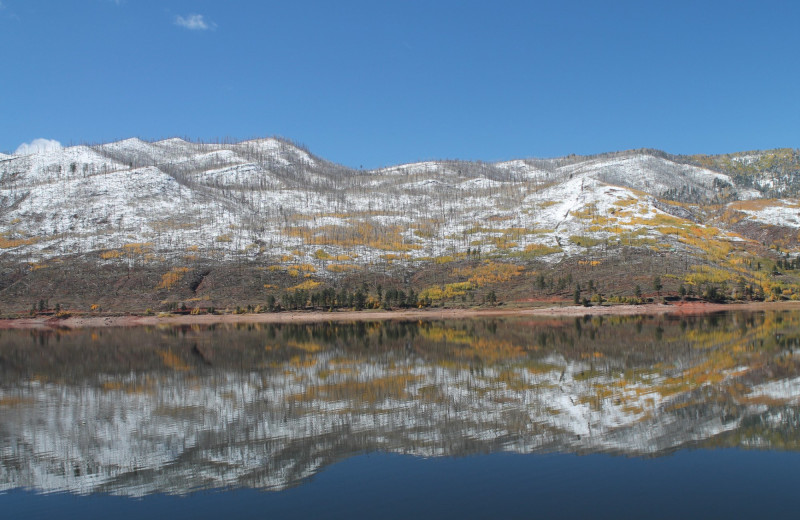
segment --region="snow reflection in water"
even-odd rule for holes
[[[139,496],[155,492],[182,494],[202,488],[235,487],[281,489],[298,483],[332,462],[358,453],[380,451],[436,456],[498,451],[529,452],[605,452],[652,457],[690,445],[798,448],[800,365],[792,354],[800,344],[800,313],[736,313],[702,317],[605,317],[554,320],[506,319],[461,321],[115,329],[66,331],[3,331],[0,335],[0,491],[18,488],[86,494],[97,492]]]

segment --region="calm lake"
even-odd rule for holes
[[[796,516],[800,497],[800,312],[731,313],[690,317],[648,316],[558,318],[519,318],[413,322],[227,325],[223,326],[0,331],[0,510],[3,518],[224,518],[410,518],[687,518]]]

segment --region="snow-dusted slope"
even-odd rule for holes
[[[348,254],[354,262],[373,262],[388,254],[417,258],[462,253],[470,248],[507,253],[545,250],[542,260],[556,260],[581,249],[573,243],[576,235],[607,241],[616,232],[642,227],[642,215],[663,215],[660,198],[673,197],[712,201],[755,198],[759,193],[751,188],[736,186],[729,176],[641,151],[600,157],[510,161],[493,164],[458,161],[430,161],[361,172],[326,162],[285,141],[269,138],[233,143],[194,143],[175,138],[149,143],[135,138],[92,147],[76,146],[29,155],[0,158],[0,234],[4,239],[0,255],[23,255],[29,262],[74,253],[98,253],[146,243],[152,252],[164,258],[179,258],[188,249],[220,259],[254,255],[295,256],[295,261],[316,262],[315,253],[321,249],[331,256]]]
[[[670,193],[693,192],[705,198],[712,199],[720,186],[732,186],[732,180],[728,175],[689,165],[677,164],[662,158],[649,155],[634,155],[629,157],[610,159],[596,159],[565,167],[560,170],[571,175],[587,175],[606,183],[631,188],[658,196]],[[738,192],[741,199],[757,198],[758,192],[753,189],[743,189]]]
[[[766,199],[752,202],[733,202],[728,205],[729,209],[740,212],[746,215],[749,220],[772,226],[783,226],[793,228],[800,228],[800,202],[797,200]]]

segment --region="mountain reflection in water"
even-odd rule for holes
[[[0,331],[0,490],[24,488],[48,492],[107,493],[137,496],[155,492],[181,494],[204,488],[233,487],[280,489],[294,485],[333,462],[360,453],[378,451],[434,456],[495,452],[599,452],[652,457],[689,446],[731,446],[797,450],[800,428],[800,362],[794,354],[800,345],[800,313],[770,312],[684,317],[589,317],[573,319],[504,319],[427,322],[344,323],[27,331]]]

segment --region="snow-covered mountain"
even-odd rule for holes
[[[367,171],[351,170],[317,158],[298,147],[279,139],[263,139],[227,144],[202,144],[173,139],[149,143],[135,138],[97,146],[77,146],[22,156],[0,157],[0,231],[8,242],[1,252],[35,258],[118,249],[130,243],[149,243],[157,253],[178,255],[188,248],[218,252],[223,256],[257,255],[266,245],[275,256],[301,249],[310,256],[320,245],[331,254],[357,253],[363,261],[374,261],[381,251],[423,257],[458,252],[477,242],[485,250],[498,249],[495,238],[503,232],[480,228],[553,230],[547,233],[525,233],[510,250],[522,250],[530,244],[554,245],[586,230],[574,213],[591,206],[594,213],[604,215],[623,201],[635,214],[660,214],[655,200],[671,195],[710,201],[720,198],[722,188],[728,188],[727,200],[757,199],[761,194],[753,187],[737,187],[730,175],[681,163],[643,151],[571,160],[520,160],[493,164],[452,161],[432,161]],[[394,234],[392,243],[375,243],[355,229],[360,225],[374,226],[376,232]],[[337,229],[354,240],[337,240],[327,236]],[[422,224],[429,232],[413,233]]]
[[[160,266],[161,270],[213,264],[252,262],[288,271],[299,264],[315,280],[331,280],[356,270],[388,272],[400,267],[414,271],[431,262],[445,262],[477,253],[514,262],[534,261],[553,266],[574,259],[617,258],[637,248],[647,254],[671,251],[704,263],[719,264],[721,250],[728,250],[739,263],[752,263],[754,249],[782,248],[783,253],[797,248],[800,208],[793,201],[800,185],[800,159],[795,151],[752,152],[746,155],[684,157],[646,149],[595,156],[516,160],[501,162],[429,161],[364,171],[330,163],[289,142],[271,137],[235,143],[194,143],[175,138],[151,143],[134,138],[104,145],[67,147],[28,155],[0,156],[0,264],[22,263],[38,268],[68,259],[104,266]]]

